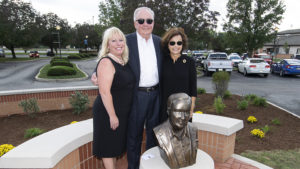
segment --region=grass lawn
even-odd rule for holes
[[[65,79],[78,78],[82,78],[87,76],[80,70],[78,68],[76,65],[77,64],[72,63],[74,68],[75,69],[77,73],[75,75],[59,76],[48,76],[47,73],[50,68],[50,64],[45,65],[40,71],[40,73],[38,77],[39,78],[54,79]]]

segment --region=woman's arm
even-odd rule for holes
[[[107,58],[103,58],[100,62],[97,68],[97,70],[98,80],[97,78],[98,84],[100,84],[102,81],[101,85],[99,85],[98,85],[99,89],[99,92],[101,96],[102,101],[109,116],[110,120],[110,126],[114,131],[119,125],[119,121],[117,116],[116,115],[114,107],[113,102],[112,96],[110,90],[111,92],[111,87],[115,72],[115,69],[113,65],[109,59]]]

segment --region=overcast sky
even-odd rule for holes
[[[52,12],[56,14],[63,19],[67,19],[69,23],[73,26],[77,23],[81,23],[81,24],[85,22],[91,24],[98,23],[99,8],[98,7],[100,0],[23,0],[27,2],[31,2],[34,8],[38,11],[43,14],[50,12]],[[284,15],[283,14],[284,18],[279,26],[278,26],[280,31],[290,29],[300,29],[300,24],[299,20],[300,16],[300,12],[298,11],[300,6],[300,0],[282,0],[286,6],[286,11]],[[221,16],[219,16],[218,31],[222,31],[222,24],[226,18],[226,14],[227,12],[226,8],[226,4],[229,0],[210,0],[210,10],[221,12]]]

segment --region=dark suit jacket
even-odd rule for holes
[[[138,48],[137,37],[137,33],[136,32],[126,35],[127,44],[129,49],[129,60],[128,64],[129,64],[135,76],[136,80],[135,88],[135,92],[137,91],[139,83],[140,77],[141,68],[140,67],[139,53]],[[162,60],[162,52],[160,48],[160,37],[157,36],[152,34],[152,37],[154,44],[157,60],[158,71],[159,77],[160,79]]]

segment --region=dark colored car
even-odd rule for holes
[[[296,59],[284,59],[280,62],[277,62],[271,65],[271,72],[274,73],[278,73],[281,75],[279,76],[292,75],[300,75],[300,60]]]
[[[4,49],[0,49],[0,57],[5,57],[5,54]]]
[[[50,56],[55,56],[55,53],[51,51],[47,51],[47,54],[45,55]]]
[[[264,59],[267,63],[271,65],[272,63],[272,61],[271,56],[265,53],[260,53],[258,54],[254,54],[254,56],[252,57],[256,58],[260,58]]]
[[[32,57],[35,58],[39,58],[39,54],[38,51],[30,51],[29,53],[29,57],[32,58]]]

